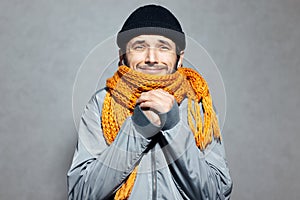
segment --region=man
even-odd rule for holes
[[[79,131],[78,145],[74,155],[73,162],[68,174],[69,199],[172,199],[230,199],[232,184],[225,158],[224,149],[216,116],[206,82],[196,71],[182,67],[185,44],[185,36],[178,21],[170,11],[160,6],[148,5],[139,8],[131,14],[118,34],[117,43],[120,48],[120,66],[112,78],[108,79],[106,87],[95,94],[88,103],[82,116]]]

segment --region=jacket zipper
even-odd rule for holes
[[[157,181],[156,166],[155,154],[155,150],[154,148],[150,151],[152,151],[151,153],[152,167],[151,165],[152,171],[152,199],[155,200],[156,200],[157,196]]]

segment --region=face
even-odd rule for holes
[[[127,65],[131,68],[137,71],[148,74],[160,75],[164,75],[174,73],[177,67],[177,65],[180,66],[183,58],[183,52],[181,52],[179,59],[177,64],[176,46],[175,43],[171,40],[163,36],[157,35],[141,35],[136,37],[135,37],[128,42],[126,48],[126,55]]]

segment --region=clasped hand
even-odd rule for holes
[[[137,99],[136,104],[138,104],[143,111],[147,118],[154,124],[158,126],[160,126],[161,122],[158,114],[161,113],[166,113],[171,110],[172,107],[175,101],[175,100],[174,96],[165,91],[161,89],[155,89],[157,90],[153,90],[146,92],[141,93],[141,96]]]

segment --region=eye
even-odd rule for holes
[[[163,45],[158,48],[163,51],[167,51],[171,49],[167,46],[165,45]]]
[[[135,47],[134,45],[132,49],[135,51],[141,51],[145,50],[146,47],[143,45],[136,45]]]

